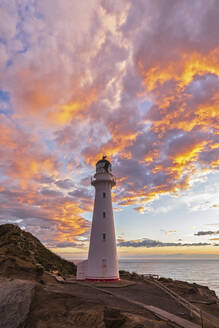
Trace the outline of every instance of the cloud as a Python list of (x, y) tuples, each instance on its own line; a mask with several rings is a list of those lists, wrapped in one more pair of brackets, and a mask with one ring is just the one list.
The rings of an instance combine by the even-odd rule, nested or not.
[(210, 235), (214, 235), (219, 234), (219, 230), (217, 231), (200, 231), (194, 234), (196, 236), (201, 236)]
[(74, 184), (72, 180), (70, 179), (66, 179), (62, 180), (59, 180), (54, 183), (60, 188), (65, 189), (69, 189), (73, 188)]
[[(94, 0), (84, 3), (61, 0), (33, 2), (23, 1), (17, 6), (16, 1), (3, 1), (0, 5), (1, 20), (0, 25), (0, 90), (7, 98), (0, 97), (0, 167), (1, 215), (10, 220), (23, 219), (22, 224), (28, 229), (33, 229), (28, 219), (40, 220), (38, 236), (43, 232), (43, 220), (49, 219), (52, 227), (53, 239), (49, 241), (49, 235), (44, 233), (43, 238), (51, 243), (74, 242), (77, 235), (87, 234), (91, 225), (83, 216), (85, 212), (92, 210), (93, 194), (88, 190), (89, 176), (93, 173), (95, 161), (106, 153), (113, 162), (113, 170), (117, 178), (117, 187), (113, 199), (120, 207), (133, 205), (141, 213), (151, 210), (150, 202), (165, 194), (172, 195), (189, 189), (197, 176), (204, 173), (217, 172), (219, 165), (219, 119), (218, 102), (219, 90), (218, 3), (213, 0), (207, 3), (196, 1), (146, 1), (140, 0), (136, 3), (129, 1), (111, 2)], [(191, 208), (218, 208), (217, 201), (212, 199), (209, 204), (191, 204)]]
[(80, 202), (73, 202), (71, 198), (57, 196), (57, 194), (52, 196), (44, 196), (43, 200), (39, 194), (25, 195), (22, 193), (8, 193), (4, 192), (0, 192), (0, 220), (2, 224), (7, 222), (14, 223), (18, 223), (23, 228), (31, 232), (51, 247), (52, 246), (56, 245), (57, 241), (62, 242), (77, 242), (77, 236), (87, 236), (87, 234), (90, 230), (90, 222), (85, 219), (82, 216), (85, 210), (80, 207)]
[(125, 241), (119, 241), (119, 243), (117, 243), (117, 246), (122, 247), (136, 247), (134, 248), (143, 247), (147, 248), (160, 247), (179, 247), (177, 246), (185, 247), (196, 246), (194, 247), (204, 246), (208, 246), (212, 244), (208, 243), (184, 243), (166, 242), (162, 242), (157, 240), (153, 240), (145, 238), (144, 239)]
[(173, 234), (177, 232), (177, 230), (169, 230), (167, 231), (163, 229), (159, 230), (162, 231), (166, 234), (164, 235), (169, 235)]
[(59, 191), (47, 189), (43, 189), (40, 191), (43, 196), (53, 197), (62, 196), (63, 194)]
[(210, 224), (205, 224), (208, 225), (215, 226), (219, 225), (219, 223), (208, 223)]
[(170, 231), (166, 231), (166, 235), (173, 234), (177, 232), (176, 230), (168, 230)]
[(57, 243), (56, 246), (56, 247), (60, 248), (73, 247), (77, 247), (78, 246), (77, 243), (71, 242), (59, 242), (61, 243)]

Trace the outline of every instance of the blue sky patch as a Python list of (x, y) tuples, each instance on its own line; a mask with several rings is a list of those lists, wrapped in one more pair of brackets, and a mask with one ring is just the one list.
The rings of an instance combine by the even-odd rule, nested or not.
[(9, 93), (0, 89), (0, 101), (7, 102), (11, 101), (10, 100), (10, 96)]

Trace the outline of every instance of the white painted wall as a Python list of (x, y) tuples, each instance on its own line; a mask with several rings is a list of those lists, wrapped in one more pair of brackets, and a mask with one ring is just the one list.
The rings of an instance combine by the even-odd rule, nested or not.
[[(88, 259), (87, 274), (86, 279), (97, 279), (101, 280), (114, 279), (119, 279), (117, 254), (115, 233), (113, 213), (112, 205), (111, 190), (112, 186), (115, 185), (115, 180), (114, 176), (110, 173), (104, 172), (106, 173), (95, 173), (95, 178), (92, 182), (96, 189), (91, 233)], [(103, 212), (107, 213), (103, 218)], [(105, 234), (105, 239), (104, 241), (103, 234)], [(103, 197), (103, 193), (105, 193), (105, 198)]]
[(77, 270), (76, 279), (79, 280), (84, 280), (86, 279), (87, 271), (87, 265), (88, 263), (87, 262), (89, 261), (85, 260), (80, 262), (77, 264)]

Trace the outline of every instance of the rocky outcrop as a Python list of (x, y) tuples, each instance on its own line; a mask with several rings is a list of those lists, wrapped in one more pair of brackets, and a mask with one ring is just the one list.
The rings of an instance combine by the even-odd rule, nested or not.
[(76, 266), (71, 262), (65, 260), (52, 252), (44, 246), (42, 244), (39, 240), (30, 233), (22, 230), (17, 226), (12, 224), (0, 225), (0, 274), (9, 277), (17, 277), (28, 278), (29, 275), (33, 280), (36, 275), (37, 279), (45, 271), (55, 271), (62, 275), (75, 274), (76, 272)]
[(104, 319), (105, 327), (108, 328), (118, 328), (122, 327), (126, 320), (124, 315), (122, 315), (120, 310), (119, 309), (105, 308), (104, 311)]
[(13, 328), (22, 327), (22, 325), (25, 321), (29, 313), (30, 307), (34, 293), (35, 285), (33, 282), (20, 280), (0, 280), (0, 328)]
[[(8, 279), (0, 278), (0, 328), (69, 328), (71, 327), (80, 328), (166, 328), (170, 327), (169, 323), (164, 317), (160, 317), (145, 308), (142, 304), (153, 304), (161, 309), (164, 308), (169, 308), (169, 312), (192, 321), (189, 312), (177, 305), (175, 301), (154, 285), (143, 281), (136, 281), (136, 284), (127, 285), (123, 287), (113, 288), (109, 286), (99, 287), (90, 283), (83, 283), (73, 280), (67, 283), (65, 282), (61, 284), (54, 279), (44, 284), (34, 281), (29, 281), (14, 279)], [(219, 309), (215, 307), (215, 316)]]
[(206, 302), (216, 302), (219, 300), (218, 299), (214, 291), (210, 289), (206, 286), (199, 285), (195, 283), (191, 283), (164, 278), (160, 278), (159, 281), (166, 286), (181, 296), (184, 297), (190, 301), (194, 300)]

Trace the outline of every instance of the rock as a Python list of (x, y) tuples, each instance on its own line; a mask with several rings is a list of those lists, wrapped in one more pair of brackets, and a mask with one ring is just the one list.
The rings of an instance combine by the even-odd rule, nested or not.
[(207, 298), (214, 299), (216, 301), (217, 298), (215, 293), (214, 291), (209, 289), (208, 287), (204, 286), (198, 286), (197, 291), (198, 289), (198, 293), (201, 294), (199, 295), (206, 299)]
[(77, 283), (76, 278), (75, 280), (75, 276), (71, 276), (73, 277), (69, 277), (65, 278), (65, 284), (68, 284)]
[(54, 275), (54, 276), (56, 280), (57, 281), (61, 283), (64, 283), (65, 282), (64, 278), (60, 276)]
[(32, 299), (34, 294), (35, 284), (29, 281), (19, 280), (18, 279), (12, 280), (2, 279), (0, 282), (0, 291), (1, 289), (0, 298), (0, 328), (12, 328), (23, 327), (21, 326), (26, 319), (29, 312)]
[(120, 310), (116, 309), (109, 308), (105, 308), (104, 311), (104, 319), (105, 327), (108, 328), (118, 328), (122, 326), (125, 322), (126, 321), (125, 318), (123, 314), (121, 314)]
[(44, 273), (44, 269), (42, 265), (37, 263), (36, 266), (36, 273), (37, 277), (42, 277), (43, 273)]
[(186, 294), (190, 295), (197, 294), (197, 288), (193, 287), (187, 287), (187, 289), (183, 292)]

